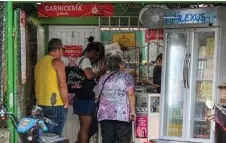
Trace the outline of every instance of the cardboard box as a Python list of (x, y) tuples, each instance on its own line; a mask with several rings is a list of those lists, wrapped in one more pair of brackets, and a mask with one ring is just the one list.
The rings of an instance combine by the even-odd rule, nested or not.
[(219, 87), (221, 91), (220, 92), (220, 103), (222, 104), (226, 104), (226, 83), (220, 85), (217, 87)]

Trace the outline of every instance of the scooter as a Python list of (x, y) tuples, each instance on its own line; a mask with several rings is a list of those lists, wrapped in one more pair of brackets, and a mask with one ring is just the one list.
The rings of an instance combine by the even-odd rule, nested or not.
[(7, 117), (9, 117), (12, 121), (16, 129), (19, 134), (20, 138), (23, 143), (69, 143), (69, 141), (67, 138), (54, 134), (50, 133), (46, 133), (48, 132), (48, 127), (44, 124), (47, 123), (48, 123), (56, 125), (57, 124), (50, 122), (52, 121), (44, 117), (44, 114), (42, 108), (38, 106), (34, 106), (32, 110), (32, 117), (24, 117), (19, 121), (17, 117), (13, 114), (12, 113), (7, 111), (1, 103), (0, 105), (0, 116), (1, 120), (6, 120)]

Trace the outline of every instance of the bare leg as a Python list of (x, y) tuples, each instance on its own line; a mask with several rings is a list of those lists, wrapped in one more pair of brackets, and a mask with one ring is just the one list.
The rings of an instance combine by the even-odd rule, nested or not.
[(78, 143), (88, 143), (89, 137), (88, 135), (90, 126), (91, 125), (92, 117), (93, 116), (87, 116), (79, 115), (80, 127), (80, 129), (78, 135)]

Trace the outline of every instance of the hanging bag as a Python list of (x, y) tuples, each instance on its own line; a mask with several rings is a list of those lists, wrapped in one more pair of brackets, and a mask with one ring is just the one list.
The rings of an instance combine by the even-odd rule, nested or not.
[(86, 100), (90, 98), (91, 97), (95, 97), (95, 93), (94, 95), (93, 89), (96, 84), (94, 80), (91, 80), (87, 79), (85, 75), (83, 70), (79, 67), (82, 63), (85, 58), (83, 58), (85, 57), (81, 58), (77, 66), (73, 67), (66, 67), (66, 80), (69, 94), (70, 93), (75, 93), (77, 98), (81, 99)]

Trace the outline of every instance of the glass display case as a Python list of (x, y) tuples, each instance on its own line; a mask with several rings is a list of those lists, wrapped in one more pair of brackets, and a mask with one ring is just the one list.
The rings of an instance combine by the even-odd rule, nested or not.
[(206, 107), (205, 103), (207, 99), (212, 99), (213, 75), (213, 62), (214, 58), (215, 36), (215, 32), (213, 31), (207, 32), (203, 32), (199, 31), (201, 32), (194, 32), (194, 49), (196, 54), (194, 54), (194, 58), (196, 62), (194, 62), (194, 64), (196, 75), (195, 79), (193, 83), (193, 85), (194, 83), (196, 88), (192, 89), (195, 96), (194, 107), (194, 120), (191, 122), (194, 122), (190, 125), (193, 126), (193, 138), (210, 139), (210, 121), (206, 121), (205, 117), (211, 114), (209, 109)]

